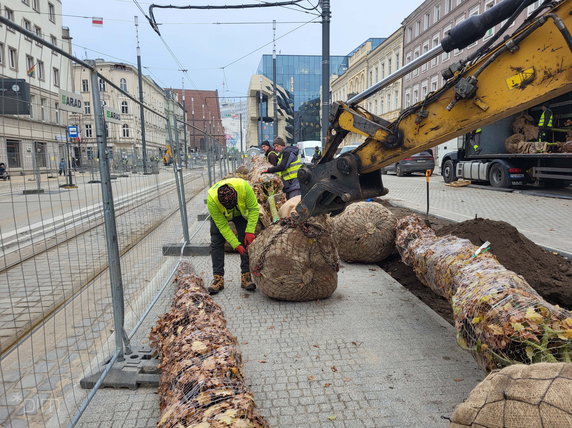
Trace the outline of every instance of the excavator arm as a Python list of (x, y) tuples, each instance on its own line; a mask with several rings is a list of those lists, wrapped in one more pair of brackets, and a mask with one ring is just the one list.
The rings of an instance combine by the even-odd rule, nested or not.
[[(572, 25), (572, 0), (552, 2), (551, 7), (536, 15), (532, 15), (519, 29), (501, 43), (467, 62), (455, 64), (443, 73), (446, 81), (442, 88), (428, 95), (424, 100), (403, 110), (398, 118), (392, 124), (356, 105), (365, 98), (354, 97), (348, 103), (338, 102), (332, 104), (329, 120), (329, 126), (323, 158), (316, 166), (305, 165), (299, 170), (298, 177), (301, 185), (302, 201), (297, 207), (297, 220), (302, 221), (315, 214), (342, 211), (348, 202), (387, 194), (381, 179), (380, 168), (533, 106), (572, 90), (572, 39), (568, 30)], [(364, 136), (366, 141), (354, 150), (334, 159), (334, 154), (346, 135), (351, 132)], [(442, 44), (448, 44), (445, 52), (474, 42), (475, 38), (466, 36), (470, 31), (466, 28), (451, 31), (449, 40), (444, 39)], [(450, 38), (456, 34), (462, 34), (460, 45)], [(521, 10), (531, 2), (520, 2)], [(498, 5), (508, 2), (517, 5), (518, 1), (506, 0)], [(368, 96), (375, 92), (369, 91)]]

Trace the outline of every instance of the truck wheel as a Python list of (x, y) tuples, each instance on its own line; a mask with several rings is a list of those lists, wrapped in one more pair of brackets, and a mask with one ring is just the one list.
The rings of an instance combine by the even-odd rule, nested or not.
[(442, 175), (443, 179), (445, 183), (449, 183), (457, 180), (457, 178), (455, 170), (455, 165), (453, 161), (449, 159), (443, 164)]
[(491, 166), (489, 173), (489, 181), (492, 187), (499, 188), (511, 188), (511, 183), (507, 169), (501, 164), (496, 163)]
[(398, 163), (395, 168), (396, 174), (399, 177), (403, 177), (405, 175), (400, 166), (399, 165)]

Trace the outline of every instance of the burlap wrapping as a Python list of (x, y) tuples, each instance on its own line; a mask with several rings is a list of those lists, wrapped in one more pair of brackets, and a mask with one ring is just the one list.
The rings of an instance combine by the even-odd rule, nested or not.
[(514, 119), (512, 123), (512, 129), (514, 133), (524, 133), (523, 130), (527, 125), (533, 125), (534, 123), (534, 119), (532, 116), (523, 113)]
[(260, 291), (269, 297), (281, 300), (298, 301), (303, 301), (327, 298), (334, 292), (337, 287), (338, 255), (331, 234), (326, 225), (325, 216), (319, 216), (298, 226), (285, 219), (265, 229), (249, 248), (250, 268), (253, 275), (253, 279)]
[(540, 363), (531, 365), (514, 365), (491, 373), (478, 385), (474, 388), (465, 402), (457, 406), (451, 418), (450, 428), (475, 427), (483, 428), (504, 427), (543, 428), (572, 427), (572, 363)]
[(548, 147), (546, 143), (542, 142), (526, 140), (524, 134), (514, 134), (505, 139), (505, 147), (507, 152), (517, 154), (527, 154), (544, 153), (548, 152)]
[(518, 133), (510, 136), (505, 139), (505, 148), (508, 153), (518, 153), (520, 143), (525, 141), (525, 138), (523, 134)]
[(521, 276), (503, 267), (491, 252), (475, 253), (478, 248), (468, 240), (448, 235), (439, 238), (418, 216), (408, 216), (397, 221), (396, 245), (405, 264), (412, 266), (420, 281), (451, 302), (454, 316), (458, 344), (472, 354), (485, 370), (491, 370), (518, 363), (557, 362), (570, 362), (572, 354), (572, 312), (546, 302)]
[(375, 263), (383, 260), (395, 251), (395, 228), (396, 218), (387, 208), (380, 204), (369, 202), (358, 202), (349, 205), (342, 213), (330, 218), (332, 233), (340, 258), (345, 261), (352, 262)]

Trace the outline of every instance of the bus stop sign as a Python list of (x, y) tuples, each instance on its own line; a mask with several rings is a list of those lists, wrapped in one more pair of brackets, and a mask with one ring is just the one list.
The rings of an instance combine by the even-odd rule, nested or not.
[(79, 136), (78, 126), (69, 126), (67, 127), (68, 133), (68, 137), (71, 138), (78, 138)]

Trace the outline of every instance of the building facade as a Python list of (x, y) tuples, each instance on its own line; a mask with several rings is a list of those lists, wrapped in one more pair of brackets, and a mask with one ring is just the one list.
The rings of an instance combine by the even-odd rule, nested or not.
[[(0, 162), (4, 162), (11, 174), (18, 173), (27, 173), (34, 170), (45, 171), (57, 169), (60, 158), (65, 156), (66, 127), (69, 123), (68, 112), (62, 102), (62, 93), (74, 93), (72, 77), (71, 61), (58, 53), (13, 29), (3, 25), (0, 29), (0, 79), (11, 88), (29, 89), (29, 97), (21, 98), (25, 108), (25, 114), (9, 114), (9, 95), (0, 96)], [(1, 10), (4, 17), (68, 53), (71, 52), (71, 40), (68, 29), (62, 26), (62, 8), (60, 0), (6, 0), (1, 3)], [(5, 79), (19, 79), (15, 87), (13, 81)]]
[[(348, 67), (344, 73), (332, 78), (331, 85), (332, 101), (345, 101), (380, 81), (401, 67), (403, 43), (403, 31), (401, 27), (387, 38), (371, 38), (367, 40), (349, 54)], [(394, 120), (399, 113), (401, 106), (401, 81), (397, 81), (379, 91), (359, 104), (369, 111), (389, 121)], [(347, 135), (342, 145), (360, 144), (364, 141), (364, 137), (353, 133)]]
[[(290, 143), (306, 140), (320, 140), (321, 129), (320, 122), (321, 106), (322, 60), (321, 55), (276, 55), (276, 83), (290, 94), (293, 117), (288, 126), (292, 135), (288, 140)], [(258, 74), (264, 76), (271, 81), (273, 77), (273, 66), (272, 55), (263, 55), (258, 68)], [(330, 56), (330, 75), (337, 74), (347, 67), (347, 56)], [(249, 141), (252, 139), (249, 133)]]
[[(422, 55), (438, 45), (452, 27), (473, 16), (481, 14), (494, 6), (502, 0), (426, 0), (402, 22), (404, 34), (404, 64), (408, 63)], [(404, 108), (408, 107), (422, 100), (431, 92), (441, 87), (445, 83), (440, 71), (449, 67), (454, 63), (476, 51), (500, 29), (502, 23), (486, 32), (484, 38), (463, 49), (448, 53), (444, 53), (406, 75), (403, 80), (403, 94), (402, 101)], [(457, 149), (457, 139), (439, 145), (434, 152), (436, 159), (436, 165), (440, 165), (440, 159), (443, 154)], [(524, 11), (508, 29), (508, 33), (518, 27), (530, 13), (540, 5), (541, 1), (537, 1)]]
[(277, 135), (283, 138), (288, 142), (293, 142), (293, 128), (292, 124), (294, 119), (293, 102), (292, 94), (279, 85), (276, 85), (277, 107), (276, 115), (277, 123), (274, 123), (273, 82), (265, 76), (261, 75), (252, 75), (249, 85), (247, 100), (247, 121), (246, 125), (247, 137), (246, 136), (247, 147), (258, 146), (265, 140), (272, 142), (274, 139), (274, 130), (277, 126)]
[[(98, 82), (100, 98), (105, 109), (107, 132), (107, 143), (113, 157), (133, 157), (137, 159), (142, 159), (142, 143), (141, 120), (139, 104), (135, 102), (122, 92), (107, 84), (101, 77)], [(74, 147), (80, 159), (92, 159), (97, 157), (95, 125), (90, 70), (79, 64), (73, 64), (75, 86), (81, 95), (83, 106), (82, 113), (73, 115), (70, 120), (80, 128), (81, 143)], [(95, 59), (95, 67), (99, 73), (127, 93), (139, 99), (138, 73), (136, 68), (131, 65)], [(148, 158), (160, 158), (165, 150), (168, 136), (165, 119), (158, 115), (146, 109), (144, 113), (145, 121), (145, 139)], [(166, 92), (147, 76), (143, 76), (143, 97), (145, 105), (151, 109), (165, 115), (168, 97)], [(111, 120), (109, 111), (113, 117)]]
[[(225, 146), (225, 132), (221, 121), (220, 100), (217, 90), (202, 90), (172, 89), (178, 96), (186, 111), (187, 124), (193, 125), (188, 128), (188, 139), (190, 148), (206, 153), (207, 148), (207, 144), (214, 144), (220, 148)], [(213, 137), (210, 141), (205, 134), (211, 135)]]

